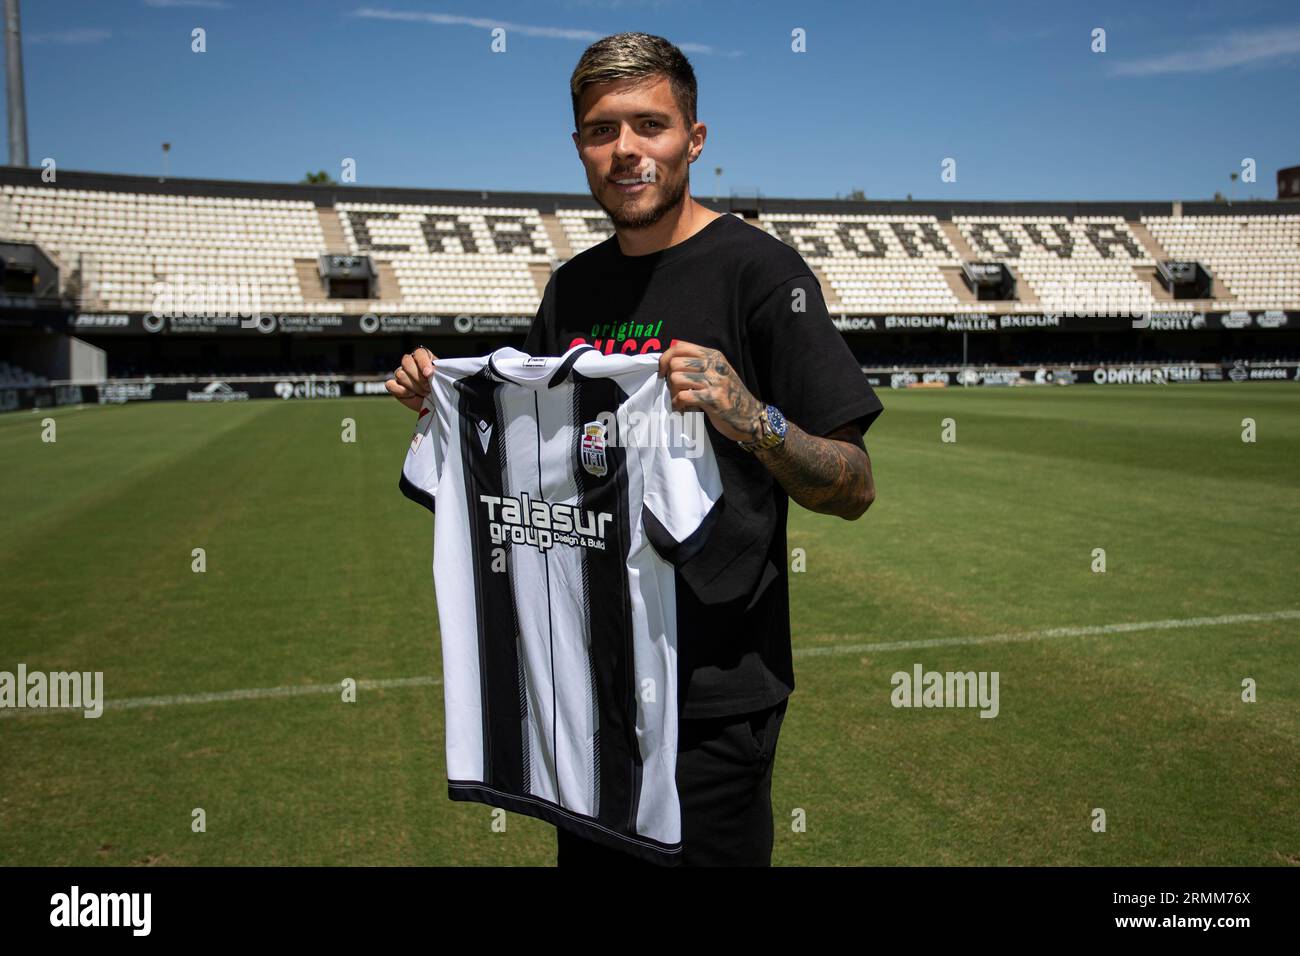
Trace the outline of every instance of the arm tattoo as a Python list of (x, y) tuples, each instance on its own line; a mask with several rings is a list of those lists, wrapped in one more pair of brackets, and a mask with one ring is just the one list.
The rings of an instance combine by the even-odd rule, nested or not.
[[(805, 508), (816, 512), (838, 515), (849, 520), (859, 518), (874, 500), (875, 492), (870, 461), (856, 425), (846, 425), (823, 438), (812, 435), (787, 422), (786, 438), (782, 446), (772, 449), (760, 449), (753, 452), (777, 479), (788, 495)], [(682, 358), (675, 372), (688, 383), (702, 387), (708, 396), (703, 401), (715, 417), (752, 441), (760, 436), (759, 414), (764, 404), (748, 391), (720, 351), (709, 349), (702, 355)]]
[(758, 414), (763, 406), (748, 391), (729, 365), (722, 353), (716, 350), (710, 350), (708, 356), (691, 358), (686, 361), (683, 373), (690, 382), (706, 386), (721, 386), (721, 396), (712, 406), (726, 423), (738, 430), (749, 435), (749, 441), (759, 437)]
[(834, 514), (849, 520), (859, 518), (875, 499), (875, 490), (870, 461), (857, 429), (854, 425), (840, 429), (823, 438), (811, 435), (789, 422), (785, 442), (777, 448), (756, 450), (755, 454), (776, 478), (790, 497), (805, 508), (819, 513)]

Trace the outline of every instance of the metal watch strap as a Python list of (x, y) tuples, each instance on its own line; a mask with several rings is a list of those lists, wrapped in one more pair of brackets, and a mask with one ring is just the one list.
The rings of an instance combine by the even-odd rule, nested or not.
[(776, 434), (771, 425), (766, 405), (759, 412), (759, 419), (760, 437), (752, 442), (737, 441), (741, 448), (747, 451), (752, 451), (774, 447), (782, 443), (782, 438)]

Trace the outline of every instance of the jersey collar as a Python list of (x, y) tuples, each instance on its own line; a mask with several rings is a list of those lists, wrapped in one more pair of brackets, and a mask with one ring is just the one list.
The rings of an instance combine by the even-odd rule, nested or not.
[(507, 372), (496, 360), (531, 358), (521, 351), (508, 346), (495, 351), (488, 356), (488, 365), (491, 375), (497, 379), (527, 386), (533, 386), (547, 378), (547, 388), (553, 388), (567, 381), (578, 357), (586, 351), (597, 351), (592, 345), (580, 343), (572, 347), (557, 359), (546, 359), (546, 364), (537, 366), (535, 375), (521, 374), (517, 372)]

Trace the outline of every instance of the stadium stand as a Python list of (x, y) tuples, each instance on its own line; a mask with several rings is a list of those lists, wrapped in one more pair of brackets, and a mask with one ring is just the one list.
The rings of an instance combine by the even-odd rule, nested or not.
[[(1233, 301), (1243, 303), (1247, 308), (1270, 309), (1294, 309), (1300, 301), (1300, 215), (1272, 216), (1190, 216), (1181, 218), (1144, 216), (1142, 222), (1171, 258), (1202, 261), (1232, 295)], [(1215, 307), (1230, 307), (1231, 301), (1219, 301)]]
[[(59, 368), (106, 368), (111, 379), (222, 376), (382, 375), (399, 352), (431, 339), (447, 354), (474, 354), (522, 338), (553, 269), (613, 235), (611, 222), (588, 195), (500, 193), (186, 180), (60, 171), (58, 184), (42, 182), (39, 170), (0, 166), (0, 244), (4, 268), (0, 305), (8, 387), (34, 386), (42, 378), (13, 369), (53, 369), (43, 337), (52, 330), (86, 345)], [(1193, 361), (1295, 361), (1300, 345), (1300, 202), (1196, 203), (981, 203), (784, 200), (763, 197), (723, 211), (737, 215), (799, 251), (817, 276), (830, 311), (864, 366)], [(1056, 317), (1123, 317), (1158, 316), (1150, 334), (1134, 335), (1130, 323), (1053, 322)], [(190, 325), (156, 322), (161, 290), (171, 296), (163, 304), (199, 317)], [(207, 321), (217, 311), (257, 316), (262, 324)]]
[(1154, 261), (1120, 219), (1105, 217), (1037, 217), (1020, 219), (992, 216), (956, 216), (953, 221), (968, 243), (982, 258), (1010, 262), (1033, 295), (1036, 307), (1055, 312), (1091, 312), (1129, 315), (1157, 308), (1150, 282), (1141, 280), (1134, 267), (1154, 267)]
[(377, 310), (423, 310), (439, 312), (505, 312), (536, 311), (539, 296), (530, 265), (544, 266), (547, 273), (556, 253), (537, 209), (386, 204), (379, 206), (341, 202), (336, 208), (350, 252), (370, 254), (380, 265), (382, 282), (384, 263), (390, 266), (397, 285), (397, 296), (393, 301), (376, 303)]
[(0, 359), (0, 388), (26, 388), (45, 385), (49, 382), (46, 377), (34, 374)]
[(175, 286), (251, 284), (266, 310), (305, 308), (294, 265), (295, 257), (313, 258), (324, 250), (324, 240), (312, 202), (155, 194), (5, 185), (2, 193), (12, 234), (2, 238), (33, 241), (85, 276), (82, 303), (87, 308), (146, 312), (153, 306), (155, 283), (164, 282)]
[[(362, 202), (176, 194), (5, 183), (0, 194), (0, 239), (34, 242), (82, 280), (80, 305), (88, 310), (149, 311), (157, 283), (250, 286), (264, 310), (320, 313), (398, 311), (524, 313), (535, 311), (550, 268), (612, 235), (612, 226), (601, 210), (570, 205), (532, 206)], [(1114, 215), (895, 215), (780, 212), (765, 210), (754, 223), (799, 251), (816, 270), (831, 310), (853, 314), (1042, 311), (1129, 313), (1156, 310), (1300, 308), (1300, 215), (1143, 215), (1130, 221)], [(327, 252), (370, 255), (380, 277), (378, 297), (353, 303), (325, 298), (318, 287), (315, 261)], [(1198, 259), (1218, 278), (1222, 299), (1172, 301), (1152, 279), (1157, 258)], [(1017, 300), (977, 303), (957, 278), (963, 261), (973, 260), (1006, 262), (1019, 280)]]
[(561, 209), (556, 211), (556, 216), (561, 224), (571, 250), (571, 255), (576, 255), (603, 241), (613, 235), (613, 225), (603, 211), (596, 209), (587, 210)]
[(938, 220), (933, 217), (801, 215), (773, 213), (761, 216), (761, 224), (768, 232), (795, 248), (826, 279), (822, 287), (833, 292), (827, 299), (841, 311), (881, 312), (886, 311), (960, 311), (963, 307), (941, 268), (947, 266), (954, 272), (961, 264), (958, 254), (941, 231)]

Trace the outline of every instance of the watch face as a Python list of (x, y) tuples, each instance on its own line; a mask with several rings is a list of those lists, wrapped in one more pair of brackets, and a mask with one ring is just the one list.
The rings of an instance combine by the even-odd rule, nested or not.
[(775, 406), (769, 405), (767, 408), (769, 420), (774, 430), (779, 434), (784, 434), (786, 423), (784, 418), (780, 411)]

